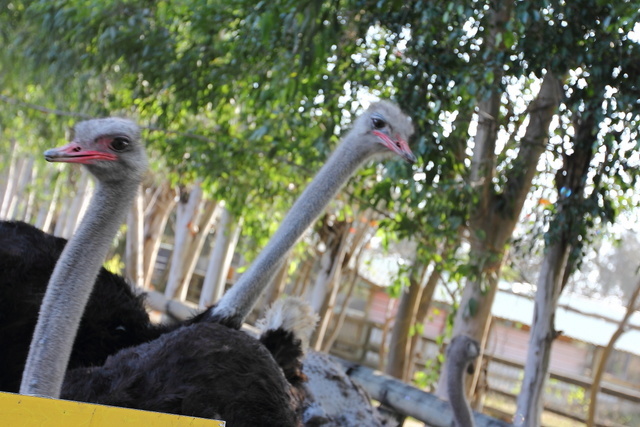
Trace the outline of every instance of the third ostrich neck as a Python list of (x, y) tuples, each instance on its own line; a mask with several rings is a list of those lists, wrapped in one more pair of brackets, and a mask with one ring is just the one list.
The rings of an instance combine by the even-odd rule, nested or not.
[(447, 354), (447, 392), (450, 404), (453, 411), (455, 427), (474, 427), (475, 423), (472, 410), (466, 397), (465, 376), (467, 370), (477, 357), (479, 352), (478, 342), (466, 336), (455, 337)]
[(229, 326), (239, 328), (251, 310), (262, 290), (268, 283), (283, 258), (304, 232), (319, 215), (351, 175), (373, 153), (363, 144), (358, 144), (358, 135), (351, 131), (344, 139), (289, 211), (281, 225), (267, 245), (240, 279), (222, 298), (211, 314), (214, 320), (222, 321)]

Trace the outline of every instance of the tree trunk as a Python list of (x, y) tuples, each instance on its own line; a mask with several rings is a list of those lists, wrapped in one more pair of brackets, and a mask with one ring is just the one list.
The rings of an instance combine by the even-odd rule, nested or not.
[(0, 219), (10, 219), (8, 215), (9, 207), (12, 201), (14, 193), (14, 189), (17, 178), (17, 173), (19, 169), (17, 163), (16, 152), (15, 148), (16, 142), (13, 138), (10, 143), (11, 145), (10, 149), (11, 155), (9, 161), (9, 165), (7, 169), (6, 177), (2, 199), (0, 202)]
[(82, 218), (91, 199), (92, 191), (90, 184), (89, 172), (83, 167), (80, 171), (80, 176), (77, 182), (76, 189), (76, 193), (70, 206), (69, 210), (65, 213), (66, 217), (64, 221), (64, 227), (60, 232), (60, 236), (69, 239), (73, 236), (78, 225)]
[(353, 236), (346, 251), (343, 263), (343, 269), (347, 269), (350, 261), (354, 256), (358, 256), (361, 252), (363, 247), (369, 242), (372, 237), (369, 232), (374, 229), (374, 214), (371, 209), (367, 209), (360, 215), (360, 220), (351, 222), (351, 230), (348, 232), (353, 234)]
[(370, 240), (370, 236), (361, 246), (360, 244), (355, 257), (355, 264), (351, 273), (344, 299), (337, 318), (335, 326), (330, 336), (325, 341), (323, 348), (324, 352), (329, 353), (329, 352), (338, 336), (341, 328), (345, 320), (349, 303), (359, 277), (359, 267), (360, 259), (367, 241)]
[(218, 301), (222, 296), (225, 290), (225, 286), (232, 260), (239, 238), (242, 225), (242, 218), (236, 221), (233, 216), (226, 208), (222, 208), (221, 215), (219, 221), (213, 246), (204, 279), (203, 288), (200, 296), (199, 305), (201, 309), (209, 306)]
[(302, 279), (299, 290), (297, 294), (299, 297), (308, 299), (309, 289), (312, 284), (312, 280), (314, 273), (314, 269), (316, 265), (315, 259), (309, 262), (309, 266)]
[(378, 370), (383, 371), (385, 364), (387, 351), (386, 348), (387, 339), (389, 332), (390, 326), (393, 320), (393, 318), (391, 314), (394, 310), (398, 301), (395, 299), (389, 299), (385, 312), (385, 320), (382, 328), (382, 332), (381, 343), (379, 351), (379, 359)]
[(21, 191), (22, 197), (24, 199), (23, 204), (17, 217), (23, 221), (29, 223), (31, 222), (31, 218), (33, 214), (35, 199), (37, 189), (33, 185), (36, 179), (38, 169), (31, 157), (29, 171), (23, 174), (25, 181), (25, 183)]
[(314, 311), (320, 315), (326, 300), (326, 296), (330, 291), (329, 287), (332, 279), (332, 275), (336, 270), (335, 262), (342, 263), (342, 258), (338, 261), (338, 256), (341, 249), (344, 249), (345, 238), (351, 224), (343, 221), (335, 220), (333, 224), (329, 225), (328, 220), (329, 216), (327, 213), (323, 219), (323, 224), (322, 228), (319, 232), (321, 240), (325, 243), (325, 250), (320, 259), (320, 270), (317, 275), (314, 285), (310, 292), (308, 300)]
[(177, 203), (176, 196), (176, 191), (167, 183), (162, 183), (156, 190), (152, 199), (148, 204), (144, 218), (143, 255), (144, 289), (150, 289), (158, 253), (166, 225), (171, 212)]
[(30, 175), (33, 162), (33, 159), (29, 158), (23, 158), (18, 160), (16, 170), (16, 178), (13, 185), (12, 192), (7, 209), (6, 215), (8, 219), (15, 219), (18, 211), (18, 207), (28, 181), (27, 175)]
[[(330, 261), (330, 270), (326, 276), (324, 293), (325, 297), (320, 310), (316, 312), (320, 315), (320, 321), (316, 333), (314, 347), (318, 352), (322, 348), (322, 344), (333, 314), (335, 304), (339, 287), (342, 267), (346, 251), (348, 237), (351, 223), (347, 222), (337, 223), (335, 225), (340, 224), (335, 235), (337, 246), (331, 245), (336, 250), (326, 251), (334, 254)], [(320, 298), (322, 289), (318, 287), (318, 282), (317, 280), (315, 290), (316, 298)]]
[(188, 194), (184, 192), (180, 195), (180, 200), (177, 206), (177, 211), (174, 238), (174, 242), (168, 278), (165, 290), (165, 296), (170, 299), (178, 296), (185, 275), (184, 271), (188, 262), (187, 257), (189, 248), (199, 230), (197, 226), (201, 212), (203, 200), (203, 193), (200, 182), (196, 182), (191, 190)]
[(555, 314), (561, 289), (563, 275), (567, 262), (570, 248), (567, 241), (563, 240), (556, 243), (546, 253), (538, 279), (534, 310), (534, 317), (530, 334), (527, 358), (524, 370), (524, 377), (520, 394), (517, 399), (517, 410), (513, 421), (517, 425), (534, 427), (540, 425), (540, 418), (543, 407), (543, 400), (544, 384), (548, 376), (548, 370), (552, 343), (558, 334), (554, 327)]
[(320, 269), (317, 273), (313, 287), (307, 288), (308, 295), (307, 299), (315, 313), (320, 313), (328, 290), (328, 283), (332, 265), (333, 255), (329, 249), (327, 248), (321, 256), (319, 261)]
[(126, 277), (134, 289), (143, 289), (144, 285), (143, 256), (144, 251), (143, 240), (143, 231), (144, 227), (143, 220), (143, 198), (142, 189), (138, 188), (138, 193), (130, 210), (127, 217), (127, 230), (125, 246), (125, 271)]
[(218, 210), (216, 202), (210, 201), (206, 201), (203, 208), (203, 212), (199, 219), (197, 227), (198, 231), (193, 237), (193, 239), (187, 250), (184, 267), (182, 271), (183, 275), (180, 279), (178, 296), (181, 301), (185, 301), (188, 293), (189, 286), (207, 236), (210, 232), (216, 219)]
[[(426, 324), (428, 320), (427, 318), (434, 292), (441, 277), (441, 272), (437, 267), (432, 270), (428, 280), (422, 291), (416, 315), (416, 323)], [(414, 334), (411, 338), (409, 352), (409, 361), (407, 364), (405, 373), (403, 377), (407, 379), (407, 381), (411, 380), (413, 372), (413, 366), (415, 366), (416, 360), (416, 350), (418, 342), (422, 335), (420, 334)]]
[[(47, 177), (55, 176), (53, 188), (53, 192), (50, 198), (44, 198), (41, 205), (36, 219), (35, 226), (43, 231), (48, 233), (50, 232), (60, 193), (61, 181), (61, 176), (57, 171), (53, 173), (47, 174)], [(45, 191), (49, 192), (51, 187), (47, 187)]]
[(409, 286), (403, 289), (391, 334), (386, 366), (385, 373), (405, 381), (406, 365), (410, 360), (410, 333), (411, 329), (414, 324), (423, 286), (423, 281), (425, 277), (427, 269), (425, 265), (418, 261), (415, 261), (412, 267), (409, 276)]
[(68, 199), (68, 195), (64, 195), (61, 202), (57, 208), (54, 212), (53, 217), (55, 221), (55, 225), (53, 229), (53, 235), (58, 237), (62, 237), (63, 229), (64, 231), (66, 221), (68, 217), (67, 213), (70, 208), (70, 202), (66, 199)]
[(586, 227), (580, 207), (585, 203), (584, 191), (589, 172), (589, 166), (593, 158), (597, 131), (595, 119), (595, 111), (586, 110), (574, 116), (574, 126), (575, 132), (571, 154), (563, 153), (564, 166), (556, 175), (556, 185), (558, 192), (558, 201), (555, 215), (547, 233), (547, 240), (553, 242), (547, 250), (538, 281), (537, 286), (535, 305), (522, 390), (517, 402), (516, 422), (526, 426), (539, 426), (543, 407), (542, 399), (548, 371), (552, 342), (558, 336), (554, 328), (554, 319), (560, 294), (575, 264), (575, 258), (570, 260), (569, 255), (573, 248), (579, 244), (580, 229)]
[[(464, 334), (476, 339), (484, 350), (484, 339), (488, 334), (489, 320), (503, 261), (505, 245), (513, 232), (532, 182), (539, 158), (545, 148), (551, 120), (560, 101), (560, 83), (549, 71), (544, 77), (539, 94), (529, 106), (529, 123), (520, 144), (519, 152), (511, 168), (508, 172), (504, 191), (501, 195), (494, 194), (493, 169), (493, 161), (487, 157), (495, 157), (495, 118), (498, 112), (500, 92), (493, 92), (488, 100), (480, 103), (478, 131), (475, 138), (476, 144), (472, 166), (472, 183), (478, 187), (479, 198), (470, 219), (470, 258), (473, 262), (474, 275), (467, 278), (453, 326), (453, 336)], [(442, 368), (437, 390), (438, 397), (446, 398), (446, 367)], [(482, 352), (476, 364), (482, 366)], [(473, 383), (477, 382), (478, 369), (474, 375)]]
[(281, 264), (276, 274), (272, 279), (267, 288), (267, 291), (263, 293), (258, 313), (261, 313), (262, 317), (264, 316), (269, 308), (279, 297), (283, 293), (286, 286), (286, 281), (288, 277), (288, 273), (291, 259), (291, 254), (288, 254)]
[[(470, 258), (474, 263), (475, 277), (467, 279), (458, 310), (454, 321), (453, 336), (465, 334), (477, 340), (483, 350), (485, 344), (482, 340), (494, 299), (503, 256), (502, 251), (508, 237), (515, 226), (517, 215), (510, 219), (511, 229), (507, 236), (497, 239), (497, 229), (490, 224), (495, 214), (492, 204), (494, 192), (493, 182), (496, 160), (495, 151), (498, 128), (499, 109), (502, 93), (500, 87), (494, 87), (478, 104), (478, 121), (476, 134), (474, 138), (474, 150), (471, 162), (470, 179), (478, 194), (478, 201), (472, 212), (470, 219), (471, 248)], [(510, 18), (512, 3), (497, 1), (487, 12), (490, 29), (486, 42), (489, 57), (495, 57), (499, 49), (497, 42), (498, 35), (504, 31), (504, 26)], [(447, 398), (446, 384), (447, 372), (443, 365), (436, 394), (443, 399)], [(504, 73), (501, 67), (493, 67), (494, 80), (500, 82)], [(481, 357), (476, 363), (481, 363)]]
[(315, 263), (315, 257), (307, 257), (303, 262), (301, 267), (298, 271), (296, 278), (295, 283), (291, 292), (291, 295), (302, 297), (305, 293), (308, 281), (312, 270)]
[(636, 310), (640, 309), (640, 304), (638, 304), (638, 299), (640, 292), (640, 280), (636, 285), (636, 287), (630, 298), (626, 308), (626, 312), (624, 316), (601, 355), (594, 375), (590, 392), (590, 401), (587, 420), (587, 426), (592, 427), (596, 425), (595, 418), (597, 406), (597, 396), (605, 369), (608, 358), (611, 353), (616, 342), (625, 331), (626, 333), (628, 321)]

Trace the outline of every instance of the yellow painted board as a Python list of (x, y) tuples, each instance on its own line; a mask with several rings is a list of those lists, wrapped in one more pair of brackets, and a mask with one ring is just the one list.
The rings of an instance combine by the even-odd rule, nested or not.
[(107, 406), (55, 399), (27, 396), (17, 394), (0, 392), (0, 425), (5, 426), (28, 427), (75, 427), (80, 426), (103, 427), (127, 427), (131, 426), (154, 427), (225, 427), (225, 421), (212, 420), (185, 416)]

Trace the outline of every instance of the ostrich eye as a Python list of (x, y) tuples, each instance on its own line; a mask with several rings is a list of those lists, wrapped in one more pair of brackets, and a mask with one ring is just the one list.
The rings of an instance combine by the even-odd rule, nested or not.
[(372, 123), (375, 129), (382, 129), (386, 126), (386, 122), (383, 120), (377, 117), (373, 117), (372, 119)]
[(127, 138), (123, 137), (114, 137), (110, 144), (110, 148), (117, 152), (120, 152), (124, 150), (129, 146), (130, 142)]

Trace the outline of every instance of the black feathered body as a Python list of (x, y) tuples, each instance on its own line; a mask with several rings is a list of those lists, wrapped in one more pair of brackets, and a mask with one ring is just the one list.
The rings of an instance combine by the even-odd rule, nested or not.
[(270, 353), (258, 340), (244, 333), (219, 324), (205, 323), (195, 323), (163, 335), (152, 342), (123, 350), (108, 358), (102, 367), (76, 369), (68, 372), (63, 387), (62, 398), (66, 399), (208, 418), (222, 419), (232, 426), (297, 426), (300, 422), (296, 400), (283, 373)]
[[(0, 391), (18, 392), (22, 374), (41, 303), (52, 271), (66, 243), (65, 239), (50, 235), (28, 224), (17, 221), (1, 221), (0, 229)], [(152, 340), (175, 327), (154, 325), (150, 321), (141, 297), (135, 295), (125, 279), (102, 268), (81, 321), (69, 363), (69, 368), (100, 365), (111, 355), (122, 349)]]

